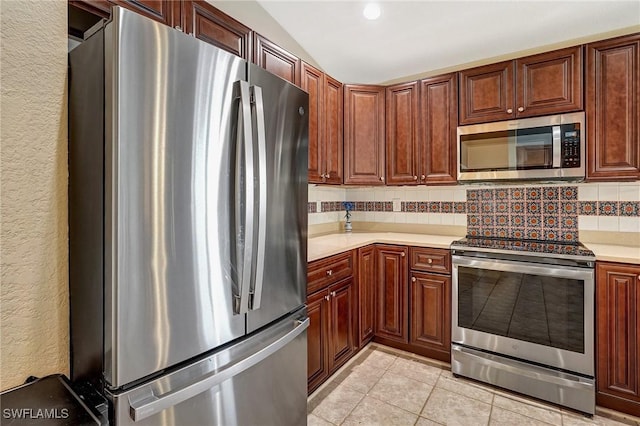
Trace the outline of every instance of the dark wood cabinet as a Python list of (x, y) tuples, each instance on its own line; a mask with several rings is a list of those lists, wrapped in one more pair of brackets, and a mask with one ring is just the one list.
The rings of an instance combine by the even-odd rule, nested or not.
[(461, 125), (561, 113), (583, 109), (582, 85), (583, 86), (582, 46), (568, 48), (466, 70), (459, 72), (460, 90), (459, 121)]
[(420, 80), (419, 130), (420, 128), (418, 164), (419, 183), (434, 184), (449, 184), (457, 182), (457, 147), (458, 97), (458, 85), (456, 73)]
[(349, 278), (331, 286), (328, 291), (330, 307), (329, 336), (330, 343), (329, 354), (329, 360), (330, 368), (333, 372), (356, 352), (357, 346), (355, 339), (355, 326), (356, 318), (355, 314), (356, 310), (356, 293), (353, 278)]
[(373, 338), (375, 326), (375, 285), (377, 276), (376, 271), (376, 252), (374, 244), (369, 246), (358, 249), (358, 265), (357, 269), (358, 285), (358, 328), (359, 332), (358, 337), (359, 347), (363, 347), (369, 341)]
[(375, 336), (388, 340), (403, 343), (408, 343), (408, 248), (404, 246), (376, 245), (377, 270), (376, 291), (376, 321)]
[(418, 145), (418, 114), (419, 101), (418, 82), (412, 82), (386, 87), (386, 185), (402, 185), (418, 183), (419, 168), (417, 159)]
[(450, 363), (451, 329), (451, 315), (450, 311), (451, 301), (451, 278), (448, 276), (412, 271), (410, 279), (410, 337), (408, 342), (412, 345), (422, 347), (430, 351), (430, 356)]
[(325, 298), (327, 292), (318, 292), (307, 297), (307, 309), (310, 322), (307, 332), (308, 364), (308, 384), (309, 392), (318, 387), (329, 376), (329, 367), (328, 348), (329, 342), (327, 329), (329, 320), (329, 306)]
[(343, 99), (342, 84), (309, 64), (302, 62), (302, 73), (301, 88), (309, 94), (309, 152), (308, 175), (309, 183), (319, 183), (342, 184), (343, 152)]
[(596, 318), (597, 322), (596, 347), (596, 382), (597, 388), (596, 401), (598, 405), (634, 415), (640, 417), (640, 265), (632, 265), (598, 262), (596, 268)]
[(360, 185), (384, 185), (385, 181), (384, 173), (385, 167), (385, 88), (378, 86), (344, 85), (344, 183)]
[(252, 34), (251, 29), (220, 11), (204, 0), (182, 0), (182, 11), (184, 32), (243, 58), (247, 61), (251, 59)]
[(253, 47), (254, 51), (253, 58), (254, 63), (272, 73), (294, 84), (300, 86), (301, 78), (301, 61), (299, 58), (257, 33), (254, 33)]
[(592, 181), (601, 180), (640, 179), (640, 33), (613, 39), (587, 44), (586, 98), (587, 130), (587, 179)]
[(307, 306), (310, 323), (307, 333), (308, 361), (308, 393), (312, 392), (345, 362), (356, 353), (358, 347), (357, 336), (357, 290), (354, 280), (353, 271), (355, 251), (348, 251), (331, 257), (311, 262), (308, 267), (307, 287), (308, 289)]
[(69, 0), (69, 5), (89, 12), (102, 18), (110, 18), (112, 5), (119, 6), (128, 9), (159, 22), (172, 27), (182, 27), (182, 1), (152, 0)]

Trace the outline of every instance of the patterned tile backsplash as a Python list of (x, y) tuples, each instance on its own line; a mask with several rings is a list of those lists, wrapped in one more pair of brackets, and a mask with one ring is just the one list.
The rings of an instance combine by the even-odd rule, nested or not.
[(496, 187), (478, 186), (396, 187), (361, 188), (310, 186), (308, 211), (310, 224), (344, 221), (344, 203), (353, 199), (353, 221), (454, 225), (467, 226), (467, 234), (482, 236), (504, 236), (514, 238), (569, 240), (578, 238), (578, 230), (640, 232), (640, 182), (625, 183), (593, 183), (532, 185)]

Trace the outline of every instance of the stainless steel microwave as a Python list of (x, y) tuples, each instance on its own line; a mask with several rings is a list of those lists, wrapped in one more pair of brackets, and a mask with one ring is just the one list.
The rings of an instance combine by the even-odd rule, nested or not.
[(527, 180), (551, 180), (555, 179), (576, 180), (585, 178), (585, 116), (584, 112), (566, 114), (473, 125), (461, 126), (457, 128), (458, 146), (458, 181)]

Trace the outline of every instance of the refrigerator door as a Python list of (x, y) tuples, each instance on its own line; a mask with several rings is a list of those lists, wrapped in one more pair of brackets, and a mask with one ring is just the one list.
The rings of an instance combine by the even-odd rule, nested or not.
[(306, 297), (307, 239), (307, 207), (308, 183), (307, 179), (308, 147), (308, 95), (300, 89), (253, 64), (248, 64), (248, 70), (252, 109), (253, 135), (255, 162), (254, 243), (252, 271), (253, 278), (246, 331), (251, 332), (273, 321), (304, 304)]
[[(105, 110), (105, 299), (104, 374), (109, 387), (116, 388), (189, 359), (245, 334), (245, 316), (233, 312), (240, 293), (235, 258), (243, 238), (242, 232), (237, 236), (234, 210), (238, 155), (235, 148), (238, 139), (250, 138), (250, 110), (245, 60), (129, 11), (114, 7), (113, 20), (105, 28)], [(237, 80), (244, 80), (244, 90)], [(244, 107), (239, 98), (246, 99)]]
[(128, 425), (152, 426), (173, 425), (189, 426), (216, 425), (272, 425), (276, 426), (305, 425), (307, 420), (306, 353), (306, 331), (309, 321), (304, 308), (241, 342), (152, 382), (122, 393), (108, 396), (112, 403), (114, 424), (119, 426)]

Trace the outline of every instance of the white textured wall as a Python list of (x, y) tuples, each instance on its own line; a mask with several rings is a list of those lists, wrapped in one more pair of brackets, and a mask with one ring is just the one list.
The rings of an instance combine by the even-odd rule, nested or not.
[(39, 376), (58, 372), (68, 374), (69, 360), (68, 318), (67, 181), (67, 99), (66, 84), (67, 62), (67, 2), (63, 0), (0, 0), (0, 86), (1, 95), (0, 114), (1, 126), (0, 165), (0, 253), (1, 271), (0, 294), (0, 390), (21, 384), (28, 375)]

